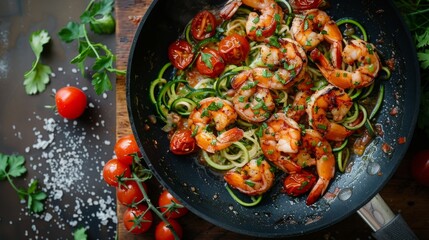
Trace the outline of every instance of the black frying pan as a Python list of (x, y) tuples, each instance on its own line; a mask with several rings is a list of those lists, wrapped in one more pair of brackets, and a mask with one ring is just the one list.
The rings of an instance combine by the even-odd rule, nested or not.
[[(386, 91), (382, 109), (376, 120), (384, 126), (384, 137), (378, 137), (368, 148), (362, 157), (353, 156), (354, 164), (350, 173), (337, 174), (331, 183), (328, 192), (339, 189), (352, 196), (343, 195), (329, 202), (323, 199), (314, 206), (309, 207), (305, 205), (305, 198), (291, 198), (281, 192), (281, 184), (277, 184), (257, 207), (246, 208), (236, 203), (227, 193), (221, 175), (199, 165), (191, 156), (175, 156), (168, 151), (169, 141), (166, 133), (161, 130), (163, 123), (149, 124), (148, 115), (157, 115), (154, 106), (150, 103), (148, 89), (151, 81), (155, 79), (161, 67), (168, 62), (167, 48), (182, 32), (185, 26), (196, 13), (209, 5), (222, 5), (225, 1), (213, 0), (196, 1), (192, 0), (155, 0), (140, 23), (130, 53), (127, 80), (127, 99), (129, 115), (132, 128), (147, 164), (160, 182), (182, 201), (193, 212), (202, 218), (223, 228), (243, 234), (262, 237), (277, 237), (298, 235), (319, 230), (334, 224), (355, 212), (376, 195), (392, 176), (406, 152), (415, 126), (419, 100), (419, 69), (413, 42), (400, 17), (390, 1), (368, 1), (330, 1), (331, 6), (328, 12), (335, 20), (344, 17), (351, 17), (363, 24), (369, 35), (370, 40), (380, 50), (383, 59), (395, 58), (395, 68), (389, 81), (377, 79), (377, 84), (384, 84)], [(387, 143), (393, 147), (393, 153), (389, 155), (381, 151), (382, 143)], [(388, 114), (393, 107), (399, 108), (399, 114), (395, 116)], [(370, 172), (373, 165), (381, 167), (378, 175)], [(398, 137), (405, 137), (408, 141), (404, 144), (398, 144)], [(148, 131), (144, 125), (151, 125)]]

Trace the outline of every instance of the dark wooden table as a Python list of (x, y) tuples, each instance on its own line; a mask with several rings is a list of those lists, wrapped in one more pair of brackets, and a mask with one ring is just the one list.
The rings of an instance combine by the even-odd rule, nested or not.
[[(422, 239), (429, 239), (429, 196), (429, 189), (418, 185), (411, 177), (410, 172), (410, 162), (412, 153), (419, 149), (429, 146), (428, 140), (418, 131), (416, 131), (409, 152), (393, 177), (382, 190), (380, 194), (386, 202), (391, 208), (394, 213), (401, 213), (404, 218), (415, 232), (418, 237)], [(130, 47), (140, 18), (144, 15), (152, 0), (122, 0), (116, 2), (117, 33), (116, 38), (117, 68), (126, 69)], [(293, 239), (371, 239), (371, 230), (361, 218), (356, 213), (341, 222), (320, 231), (299, 237)], [(179, 220), (184, 229), (184, 239), (258, 239), (253, 237), (245, 236), (225, 230), (206, 221), (191, 213)], [(117, 122), (116, 130), (118, 138), (131, 132), (126, 105), (125, 88), (125, 77), (119, 77), (116, 84)], [(118, 233), (119, 239), (149, 239), (153, 238), (153, 234), (149, 233), (142, 236), (135, 236), (128, 233), (123, 227), (122, 214), (124, 207), (118, 205)], [(154, 183), (153, 189), (159, 190), (160, 187)]]

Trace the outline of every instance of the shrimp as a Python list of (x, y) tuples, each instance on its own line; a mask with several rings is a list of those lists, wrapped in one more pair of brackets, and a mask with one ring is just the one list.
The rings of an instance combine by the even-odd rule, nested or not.
[[(230, 129), (225, 131), (226, 128), (237, 120), (237, 114), (230, 102), (216, 97), (210, 97), (200, 101), (200, 105), (191, 112), (188, 120), (188, 124), (195, 135), (196, 142), (199, 147), (204, 150), (211, 153), (227, 148), (233, 143), (240, 140), (244, 136), (244, 131), (236, 127)], [(217, 136), (209, 130), (210, 124), (214, 124), (215, 129), (218, 131), (224, 131)]]
[(304, 78), (299, 82), (295, 85), (297, 92), (294, 97), (291, 107), (286, 111), (287, 116), (298, 122), (306, 113), (306, 109), (308, 100), (310, 97), (314, 92), (312, 88), (314, 85), (312, 80), (309, 74), (305, 73)]
[(331, 65), (326, 58), (318, 49), (315, 49), (309, 54), (318, 67), (323, 75), (331, 84), (343, 89), (356, 88), (361, 88), (366, 87), (372, 84), (380, 69), (380, 60), (373, 45), (362, 40), (356, 40), (351, 40), (349, 44), (347, 44), (342, 53), (342, 58), (344, 62), (350, 65), (356, 65), (357, 69), (351, 72), (337, 68)]
[(282, 170), (289, 173), (297, 172), (301, 171), (301, 167), (291, 160), (290, 154), (299, 152), (299, 143), (301, 139), (301, 131), (298, 124), (293, 119), (289, 118), (283, 113), (275, 113), (261, 126), (262, 130), (262, 135), (260, 138), (260, 142), (261, 148), (266, 158)]
[(304, 16), (296, 16), (293, 20), (291, 28), (292, 34), (294, 38), (305, 50), (305, 51), (309, 51), (316, 48), (321, 42), (325, 41), (331, 44), (330, 52), (331, 54), (332, 63), (338, 68), (341, 66), (342, 38), (341, 32), (335, 22), (328, 16), (326, 12), (316, 9), (311, 9), (303, 12)]
[(264, 41), (268, 37), (274, 34), (278, 24), (283, 20), (283, 9), (273, 0), (230, 0), (220, 12), (220, 16), (224, 19), (230, 19), (235, 13), (242, 4), (244, 4), (260, 12), (260, 14), (254, 12), (250, 12), (246, 23), (246, 32), (248, 37), (253, 40), (258, 41)]
[(271, 170), (270, 164), (266, 160), (262, 160), (252, 159), (247, 164), (240, 168), (236, 168), (229, 171), (224, 175), (224, 179), (229, 185), (243, 193), (251, 196), (260, 195), (264, 193), (270, 189), (273, 185), (275, 178), (274, 174)]
[(253, 70), (254, 79), (257, 81), (259, 86), (271, 89), (284, 90), (289, 88), (298, 80), (302, 77), (305, 72), (305, 68), (308, 62), (307, 57), (301, 46), (295, 41), (288, 39), (279, 39), (279, 45), (278, 47), (262, 45), (261, 49), (260, 60), (257, 60), (256, 66)]
[(249, 122), (254, 123), (262, 122), (269, 118), (271, 114), (275, 107), (274, 101), (269, 89), (264, 88), (257, 86), (257, 83), (253, 81), (252, 70), (248, 70), (240, 73), (233, 78), (231, 82), (232, 89), (237, 89), (232, 99), (232, 102), (236, 111), (241, 118)]
[(327, 188), (331, 179), (334, 177), (335, 171), (335, 158), (332, 152), (332, 149), (329, 143), (322, 137), (320, 133), (315, 130), (311, 129), (306, 129), (302, 137), (302, 144), (299, 151), (297, 155), (293, 157), (293, 160), (303, 167), (311, 166), (316, 165), (317, 172), (319, 178), (315, 185), (310, 192), (307, 198), (306, 204), (311, 205), (319, 199), (323, 195)]
[[(346, 137), (350, 136), (353, 132), (337, 122), (342, 120), (348, 112), (353, 104), (352, 99), (343, 90), (339, 89), (332, 85), (329, 85), (322, 89), (315, 92), (310, 99), (306, 111), (309, 118), (309, 123), (312, 128), (320, 132), (326, 139), (334, 141), (343, 141)], [(327, 118), (328, 112), (332, 114), (333, 121), (331, 121)]]

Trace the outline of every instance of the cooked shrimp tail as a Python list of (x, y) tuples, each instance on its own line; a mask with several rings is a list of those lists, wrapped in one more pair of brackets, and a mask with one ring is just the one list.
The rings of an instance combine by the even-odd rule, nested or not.
[(355, 65), (358, 67), (353, 71), (344, 70), (332, 65), (326, 57), (317, 49), (312, 50), (310, 54), (311, 59), (315, 62), (324, 77), (333, 85), (343, 89), (356, 88), (361, 88), (366, 87), (372, 84), (380, 69), (380, 61), (373, 45), (361, 40), (351, 40), (349, 44), (347, 44), (342, 53), (342, 58), (344, 62), (350, 65)]
[(233, 128), (224, 132), (216, 137), (213, 133), (204, 130), (197, 134), (195, 137), (197, 144), (200, 148), (210, 153), (213, 153), (224, 149), (230, 146), (235, 142), (239, 141), (243, 136), (245, 132), (241, 129), (237, 128)]
[(270, 189), (273, 185), (275, 177), (268, 162), (264, 160), (253, 159), (241, 168), (236, 168), (229, 171), (224, 175), (224, 179), (229, 185), (243, 193), (251, 196), (260, 195), (264, 193)]
[(314, 204), (325, 192), (329, 184), (329, 180), (324, 179), (319, 177), (319, 178), (315, 185), (310, 192), (306, 200), (306, 205), (309, 205), (307, 206)]
[[(237, 128), (233, 128), (226, 131), (227, 127), (235, 122), (237, 118), (237, 114), (232, 105), (229, 101), (215, 97), (208, 97), (199, 102), (200, 106), (194, 109), (191, 113), (188, 120), (188, 124), (195, 134), (195, 138), (198, 146), (204, 150), (211, 153), (227, 148), (234, 142), (240, 140), (244, 134), (243, 130)], [(209, 131), (209, 124), (213, 124), (217, 132), (223, 132), (216, 136), (215, 131)]]
[(220, 17), (225, 20), (231, 19), (238, 9), (242, 4), (242, 1), (240, 0), (229, 0), (221, 10), (220, 13)]

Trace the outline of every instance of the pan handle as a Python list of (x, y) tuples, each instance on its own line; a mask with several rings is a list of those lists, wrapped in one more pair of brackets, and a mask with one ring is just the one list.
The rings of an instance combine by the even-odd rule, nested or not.
[(358, 210), (358, 213), (372, 229), (374, 231), (373, 235), (376, 239), (381, 240), (413, 240), (418, 239), (417, 237), (404, 220), (400, 214), (395, 215), (379, 194), (378, 194), (364, 206)]

